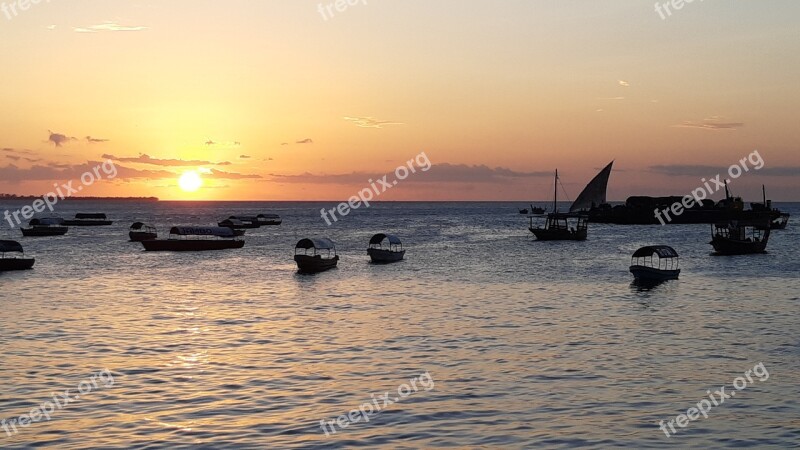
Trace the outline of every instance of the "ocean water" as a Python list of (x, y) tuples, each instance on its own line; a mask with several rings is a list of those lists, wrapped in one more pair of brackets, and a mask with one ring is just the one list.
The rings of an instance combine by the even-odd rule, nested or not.
[[(773, 232), (766, 255), (712, 257), (709, 225), (623, 226), (592, 224), (587, 242), (536, 242), (514, 203), (378, 203), (327, 226), (318, 213), (327, 203), (70, 203), (60, 205), (59, 214), (69, 218), (76, 212), (104, 212), (117, 222), (109, 228), (72, 228), (64, 238), (24, 238), (3, 223), (0, 238), (15, 237), (37, 261), (33, 271), (0, 274), (0, 420), (15, 420), (70, 388), (73, 400), (11, 434), (0, 428), (0, 448), (108, 449), (195, 448), (654, 448), (800, 447), (800, 263), (798, 257), (800, 204), (776, 204), (794, 215), (787, 230)], [(154, 223), (162, 233), (174, 224), (211, 224), (230, 215), (277, 211), (284, 225), (248, 231), (244, 249), (201, 253), (145, 253), (139, 243), (127, 242), (127, 227), (137, 219)], [(648, 289), (633, 286), (628, 267), (633, 250), (647, 244), (670, 244), (682, 255), (682, 279)], [(313, 276), (298, 275), (292, 258), (294, 243), (306, 236), (326, 236), (335, 240), (341, 260), (337, 269)], [(407, 250), (406, 261), (388, 266), (369, 265), (365, 249), (371, 234), (387, 231), (401, 236)], [(668, 437), (659, 427), (724, 387), (736, 394)], [(369, 402), (381, 411), (344, 420), (326, 434), (319, 421), (334, 421)], [(741, 391), (730, 386), (749, 369), (753, 375)], [(399, 401), (383, 406), (385, 392)]]

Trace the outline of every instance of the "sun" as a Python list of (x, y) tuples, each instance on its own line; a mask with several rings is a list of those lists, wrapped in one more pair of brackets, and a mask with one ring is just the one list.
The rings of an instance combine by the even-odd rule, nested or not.
[(181, 189), (186, 192), (195, 192), (203, 185), (203, 181), (199, 174), (195, 171), (190, 170), (183, 173), (179, 179), (178, 184)]

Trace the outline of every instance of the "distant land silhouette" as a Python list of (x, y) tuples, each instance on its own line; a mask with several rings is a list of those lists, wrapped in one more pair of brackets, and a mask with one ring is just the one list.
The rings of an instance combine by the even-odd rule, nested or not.
[[(156, 197), (69, 197), (64, 200), (91, 201), (137, 201), (156, 202), (160, 199)], [(0, 200), (34, 200), (43, 198), (43, 196), (28, 195), (22, 196), (23, 195), (6, 194), (0, 193)]]

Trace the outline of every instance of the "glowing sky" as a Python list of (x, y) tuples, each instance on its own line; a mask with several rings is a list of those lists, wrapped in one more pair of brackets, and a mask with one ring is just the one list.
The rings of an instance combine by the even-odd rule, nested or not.
[[(529, 200), (550, 198), (551, 172), (557, 167), (572, 198), (603, 165), (616, 159), (608, 197), (619, 201), (630, 195), (683, 195), (758, 148), (766, 166), (733, 182), (733, 193), (756, 200), (763, 182), (774, 200), (800, 200), (797, 111), (800, 100), (800, 1), (696, 1), (662, 19), (651, 1), (619, 0), (466, 1), (362, 0), (331, 16), (319, 1), (198, 0), (52, 0), (0, 15), (0, 193), (44, 194), (56, 183), (79, 177), (89, 164), (113, 157), (120, 176), (87, 188), (81, 195), (157, 196), (166, 199), (341, 200), (424, 150), (434, 165), (430, 171), (416, 174), (386, 193), (384, 200)], [(200, 172), (205, 184), (194, 193), (179, 189), (178, 178), (187, 170)]]

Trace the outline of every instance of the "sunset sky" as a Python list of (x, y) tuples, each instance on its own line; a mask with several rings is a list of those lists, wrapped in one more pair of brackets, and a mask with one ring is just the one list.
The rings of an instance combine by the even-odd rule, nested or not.
[[(385, 194), (381, 200), (545, 200), (551, 197), (552, 172), (556, 167), (571, 198), (608, 162), (616, 160), (609, 187), (609, 200), (623, 200), (630, 195), (684, 195), (757, 149), (766, 165), (731, 183), (734, 194), (759, 199), (762, 182), (774, 200), (800, 200), (800, 128), (796, 112), (800, 103), (800, 2), (789, 0), (755, 1), (696, 1), (662, 18), (650, 0), (467, 1), (361, 0), (339, 12), (329, 1), (191, 0), (45, 0), (22, 11), (17, 3), (6, 0), (0, 14), (0, 193), (42, 194), (104, 160), (113, 158), (120, 176), (85, 188), (81, 196), (156, 196), (162, 199), (275, 200), (341, 200), (424, 151), (434, 168), (413, 175)], [(194, 193), (180, 188), (178, 178), (188, 170), (199, 174), (204, 184)]]

